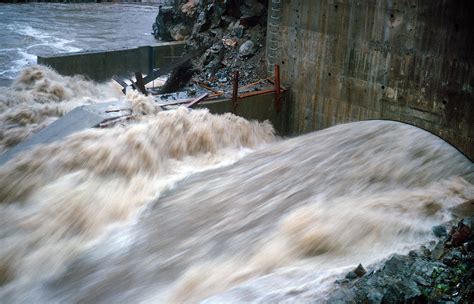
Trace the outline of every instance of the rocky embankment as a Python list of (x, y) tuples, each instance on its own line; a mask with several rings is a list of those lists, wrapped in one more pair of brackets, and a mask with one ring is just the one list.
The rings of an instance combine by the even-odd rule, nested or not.
[(474, 199), (460, 205), (452, 212), (456, 215), (460, 215), (465, 218), (455, 220), (443, 226), (433, 226), (433, 233), (439, 239), (429, 247), (423, 246), (416, 250), (412, 251), (407, 255), (393, 255), (379, 267), (368, 271), (361, 265), (347, 274), (345, 278), (336, 281), (337, 289), (328, 299), (328, 303), (474, 303)]
[(195, 0), (177, 0), (173, 6), (167, 7), (161, 7), (153, 27), (153, 32), (156, 38), (162, 41), (176, 41), (185, 40), (187, 53), (201, 49), (200, 55), (192, 61), (192, 66), (186, 66), (183, 70), (193, 70), (192, 75), (188, 74), (189, 78), (180, 82), (188, 84), (200, 82), (212, 88), (226, 91), (231, 87), (233, 74), (236, 70), (240, 72), (239, 82), (243, 85), (254, 82), (266, 77), (267, 73), (264, 60), (268, 1), (264, 0), (199, 1)]

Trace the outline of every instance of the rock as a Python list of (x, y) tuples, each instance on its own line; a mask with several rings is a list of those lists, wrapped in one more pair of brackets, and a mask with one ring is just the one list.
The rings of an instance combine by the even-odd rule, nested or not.
[(398, 285), (394, 284), (390, 285), (389, 285), (384, 294), (382, 300), (383, 303), (399, 303), (404, 297), (404, 295), (402, 291), (399, 287)]
[(351, 271), (347, 273), (345, 277), (347, 279), (352, 280), (358, 278), (358, 275), (353, 271)]
[(439, 226), (434, 226), (432, 227), (432, 231), (435, 236), (439, 238), (446, 237), (448, 234), (446, 228), (442, 226), (438, 225)]
[(439, 259), (443, 254), (444, 252), (444, 244), (440, 242), (441, 243), (438, 243), (432, 251), (431, 254), (431, 258), (435, 260)]
[(230, 47), (234, 48), (237, 44), (237, 40), (234, 38), (230, 39), (223, 39), (223, 41), (224, 45)]
[(191, 27), (182, 23), (169, 27), (169, 33), (172, 39), (176, 41), (181, 41), (186, 39), (190, 35), (192, 31)]
[(455, 215), (461, 218), (466, 217), (473, 217), (474, 215), (474, 199), (473, 199), (460, 204), (452, 208), (451, 207), (451, 212)]
[(421, 246), (420, 249), (420, 253), (426, 257), (429, 257), (431, 255), (431, 251), (425, 246)]
[(243, 37), (244, 29), (243, 27), (239, 26), (238, 26), (233, 29), (233, 31), (234, 35), (238, 38), (242, 38)]
[(349, 283), (349, 280), (347, 279), (339, 279), (334, 282), (337, 284), (345, 284)]
[(363, 264), (359, 264), (353, 271), (358, 277), (362, 277), (367, 272), (363, 266), (361, 265)]
[(215, 28), (220, 26), (222, 21), (222, 16), (224, 12), (224, 7), (215, 3), (216, 4), (211, 4), (208, 9), (209, 11), (210, 20), (211, 24), (211, 28)]
[(390, 275), (396, 276), (398, 274), (409, 266), (409, 257), (407, 257), (400, 255), (396, 254), (390, 258), (385, 264), (383, 268), (385, 274)]
[(193, 28), (193, 32), (197, 33), (205, 31), (210, 28), (210, 23), (208, 20), (207, 16), (207, 12), (206, 10), (202, 10), (199, 14)]
[(222, 51), (223, 47), (223, 43), (220, 41), (212, 45), (211, 49), (210, 47), (210, 52), (216, 54), (220, 53)]
[(460, 250), (456, 249), (453, 249), (446, 253), (443, 259), (443, 263), (449, 266), (453, 266), (460, 262), (462, 258), (462, 254)]
[(381, 303), (384, 295), (382, 293), (375, 290), (370, 290), (367, 296), (367, 299), (369, 303)]
[(248, 57), (254, 54), (255, 52), (255, 47), (254, 43), (250, 40), (248, 40), (242, 44), (239, 49), (239, 52), (240, 56), (244, 57)]
[(197, 1), (195, 0), (189, 0), (189, 1), (182, 5), (181, 7), (181, 11), (189, 17), (193, 17), (197, 10)]
[(159, 12), (152, 27), (155, 38), (164, 41), (168, 41), (172, 40), (172, 39), (169, 33), (168, 27), (173, 24), (175, 24), (175, 16), (173, 11), (173, 7), (167, 7), (159, 6)]
[(242, 15), (242, 17), (246, 18), (251, 17), (255, 17), (262, 16), (264, 13), (265, 9), (264, 5), (259, 2), (255, 0), (245, 0), (243, 4), (240, 7), (240, 11)]
[(468, 226), (461, 222), (460, 222), (452, 235), (452, 242), (453, 246), (457, 247), (460, 246), (468, 240), (471, 235), (471, 230)]

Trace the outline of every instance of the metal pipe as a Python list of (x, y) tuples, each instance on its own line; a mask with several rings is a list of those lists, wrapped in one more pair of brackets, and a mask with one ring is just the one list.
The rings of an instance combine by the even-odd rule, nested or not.
[(239, 71), (235, 71), (234, 73), (233, 82), (232, 103), (233, 112), (235, 113), (237, 108), (238, 96), (238, 89), (239, 75)]
[(279, 65), (277, 64), (274, 65), (275, 83), (275, 104), (276, 112), (280, 112), (281, 110), (281, 105), (280, 86), (280, 76)]

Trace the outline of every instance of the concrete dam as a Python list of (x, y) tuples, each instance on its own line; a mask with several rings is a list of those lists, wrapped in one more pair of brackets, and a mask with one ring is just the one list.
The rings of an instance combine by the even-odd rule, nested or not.
[(470, 1), (369, 1), (309, 1), (295, 0), (289, 1), (269, 0), (267, 40), (267, 61), (269, 65), (281, 64), (282, 81), (289, 86), (290, 116), (290, 132), (297, 133), (318, 130), (346, 122), (375, 119), (384, 119), (404, 122), (432, 132), (453, 145), (474, 160), (474, 72), (473, 68), (474, 50), (474, 38), (473, 25), (474, 3)]

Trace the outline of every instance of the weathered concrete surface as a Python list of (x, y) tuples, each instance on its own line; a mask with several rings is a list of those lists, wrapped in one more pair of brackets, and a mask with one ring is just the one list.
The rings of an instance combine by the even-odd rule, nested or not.
[(221, 114), (231, 112), (248, 120), (255, 120), (262, 121), (269, 120), (272, 124), (279, 135), (288, 135), (288, 115), (287, 107), (288, 105), (286, 92), (281, 94), (282, 105), (282, 109), (280, 112), (276, 112), (275, 103), (275, 97), (273, 92), (268, 94), (260, 95), (244, 98), (246, 99), (239, 99), (238, 105), (234, 113), (232, 106), (232, 101), (228, 99), (216, 101), (209, 101), (198, 104), (197, 108), (208, 108), (211, 113), (216, 114)]
[(111, 119), (122, 114), (116, 112), (106, 113), (106, 109), (109, 107), (116, 108), (124, 108), (124, 103), (119, 101), (111, 102), (78, 107), (63, 116), (44, 129), (33, 135), (29, 138), (8, 150), (0, 155), (0, 166), (6, 163), (20, 153), (31, 149), (38, 144), (47, 144), (62, 139), (71, 134), (82, 130), (96, 126), (106, 119)]
[(70, 53), (60, 55), (38, 56), (37, 63), (40, 64), (50, 66), (62, 75), (75, 75), (79, 74), (87, 76), (93, 80), (98, 81), (110, 80), (113, 75), (118, 75), (129, 76), (132, 72), (140, 71), (143, 73), (148, 73), (154, 68), (158, 68), (180, 57), (184, 48), (184, 42), (170, 42), (149, 46), (144, 46), (136, 48), (107, 51), (90, 51)]
[(270, 68), (275, 63), (280, 63), (283, 83), (290, 86), (291, 117), (290, 128), (292, 132), (303, 132), (325, 128), (339, 123), (371, 119), (387, 119), (401, 121), (420, 127), (440, 136), (474, 159), (474, 99), (473, 95), (474, 77), (473, 65), (474, 53), (474, 0), (444, 0), (440, 1), (424, 0), (388, 0), (384, 1), (368, 0), (347, 1), (341, 0), (304, 1), (300, 0), (284, 1), (270, 0), (267, 42), (267, 60)]

